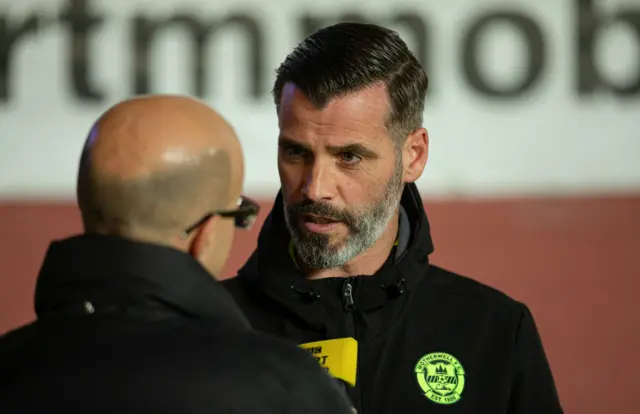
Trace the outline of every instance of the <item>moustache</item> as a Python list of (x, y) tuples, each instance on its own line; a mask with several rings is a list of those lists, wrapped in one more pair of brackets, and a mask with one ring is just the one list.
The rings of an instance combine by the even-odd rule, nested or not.
[(354, 223), (355, 217), (347, 212), (344, 211), (325, 203), (311, 202), (304, 202), (288, 206), (287, 209), (290, 215), (297, 218), (302, 215), (314, 215), (323, 217), (333, 221), (338, 221), (343, 222), (348, 225)]

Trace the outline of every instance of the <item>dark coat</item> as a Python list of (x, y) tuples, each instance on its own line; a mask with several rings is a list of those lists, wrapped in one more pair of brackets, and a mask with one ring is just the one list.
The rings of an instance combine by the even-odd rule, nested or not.
[(314, 280), (306, 280), (297, 269), (289, 249), (290, 238), (283, 217), (282, 195), (278, 195), (275, 204), (260, 233), (257, 249), (237, 277), (223, 282), (256, 329), (286, 338), (297, 344), (330, 338), (353, 337), (359, 342), (357, 385), (348, 392), (359, 414), (433, 413), (460, 414), (561, 414), (562, 410), (550, 368), (532, 315), (526, 305), (493, 288), (431, 264), (429, 258), (433, 250), (428, 221), (417, 189), (414, 184), (406, 186), (401, 203), (402, 208), (398, 244), (381, 270), (374, 275)]
[(16, 414), (58, 412), (67, 414), (128, 413), (206, 414), (233, 413), (350, 413), (349, 403), (338, 384), (326, 375), (308, 353), (285, 341), (252, 332), (247, 321), (226, 291), (191, 256), (170, 248), (128, 241), (113, 237), (88, 235), (51, 243), (37, 282), (35, 306), (38, 317), (36, 321), (0, 337), (0, 414)]

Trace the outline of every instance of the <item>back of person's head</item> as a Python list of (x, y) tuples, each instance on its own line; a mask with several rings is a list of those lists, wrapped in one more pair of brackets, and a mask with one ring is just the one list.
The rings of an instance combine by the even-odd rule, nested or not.
[(278, 69), (273, 91), (273, 95), (276, 106), (280, 104), (282, 92), (286, 83), (294, 83), (317, 107), (322, 108), (332, 100), (380, 83), (384, 84), (387, 90), (390, 110), (387, 125), (400, 144), (409, 132), (422, 126), (424, 106), (428, 85), (428, 78), (422, 66), (396, 32), (378, 25), (359, 23), (339, 23), (319, 30), (310, 35), (292, 51)]
[(187, 97), (167, 95), (151, 95), (131, 99), (121, 102), (106, 111), (93, 126), (85, 143), (80, 162), (77, 186), (77, 195), (85, 232), (118, 236), (133, 240), (166, 245), (188, 252), (202, 263), (212, 274), (219, 274), (229, 255), (234, 233), (234, 218), (247, 219), (257, 212), (250, 208), (237, 213), (243, 179), (243, 159), (240, 145), (233, 129), (216, 111), (200, 101)]

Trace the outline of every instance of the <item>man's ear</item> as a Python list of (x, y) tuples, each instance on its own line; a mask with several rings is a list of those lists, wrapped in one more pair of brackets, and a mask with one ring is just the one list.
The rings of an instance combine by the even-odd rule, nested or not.
[(419, 128), (408, 135), (403, 146), (403, 162), (404, 174), (403, 178), (405, 183), (410, 183), (414, 182), (420, 178), (426, 165), (428, 157), (429, 141), (428, 131), (424, 128)]
[(194, 258), (199, 259), (205, 255), (207, 251), (211, 251), (210, 247), (214, 242), (211, 235), (215, 234), (214, 228), (220, 220), (219, 216), (214, 215), (197, 228), (189, 249), (190, 253)]

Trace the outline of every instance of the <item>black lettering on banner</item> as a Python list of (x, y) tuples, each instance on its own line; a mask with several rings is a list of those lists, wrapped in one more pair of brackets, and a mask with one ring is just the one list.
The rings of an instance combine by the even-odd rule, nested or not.
[(206, 76), (211, 73), (205, 62), (205, 52), (209, 43), (217, 32), (227, 27), (238, 26), (246, 37), (247, 59), (249, 63), (250, 94), (253, 99), (260, 99), (265, 93), (263, 78), (265, 71), (265, 37), (262, 29), (256, 20), (249, 15), (237, 13), (218, 20), (210, 20), (206, 22), (198, 15), (191, 13), (182, 13), (163, 20), (154, 20), (141, 15), (135, 16), (132, 21), (133, 27), (133, 59), (134, 65), (133, 76), (134, 90), (136, 94), (145, 94), (151, 92), (150, 81), (150, 60), (155, 38), (161, 30), (176, 26), (186, 29), (191, 35), (192, 41), (193, 59), (190, 65), (193, 71), (194, 87), (193, 93), (199, 97), (203, 97), (207, 93), (206, 86)]
[(300, 39), (305, 38), (316, 31), (326, 26), (340, 22), (346, 22), (367, 23), (372, 22), (361, 14), (356, 12), (348, 12), (339, 16), (329, 17), (324, 17), (308, 14), (303, 14), (300, 18)]
[[(464, 36), (462, 52), (463, 68), (466, 79), (470, 86), (479, 93), (488, 97), (499, 98), (515, 98), (527, 92), (536, 85), (545, 66), (545, 51), (543, 34), (538, 24), (530, 17), (518, 12), (491, 12), (481, 16), (473, 23)], [(491, 86), (481, 74), (480, 65), (479, 47), (487, 28), (494, 24), (507, 24), (520, 33), (526, 42), (528, 55), (528, 66), (520, 81), (516, 85), (504, 87)]]
[(92, 73), (91, 66), (91, 52), (95, 49), (91, 47), (90, 36), (98, 27), (103, 22), (104, 18), (90, 14), (90, 0), (68, 0), (66, 9), (61, 12), (60, 21), (63, 25), (67, 25), (71, 36), (68, 43), (70, 46), (67, 51), (70, 70), (70, 81), (73, 86), (72, 90), (79, 98), (86, 101), (99, 102), (105, 99), (104, 93), (98, 90), (91, 82), (90, 78)]
[(13, 70), (12, 64), (15, 50), (20, 41), (25, 39), (29, 35), (36, 34), (42, 25), (42, 20), (35, 12), (20, 22), (13, 22), (6, 16), (0, 16), (0, 101), (8, 101), (11, 97), (12, 76)]
[[(159, 35), (170, 29), (182, 31), (190, 36), (186, 46), (193, 52), (185, 65), (185, 74), (193, 83), (190, 93), (202, 97), (213, 94), (206, 82), (215, 75), (207, 63), (214, 60), (206, 58), (208, 47), (221, 32), (232, 31), (239, 36), (238, 43), (245, 47), (242, 65), (227, 61), (215, 63), (219, 67), (242, 66), (247, 68), (246, 89), (238, 91), (253, 100), (260, 100), (268, 94), (271, 69), (268, 65), (266, 42), (270, 27), (260, 15), (249, 12), (234, 12), (224, 15), (203, 13), (186, 5), (178, 11), (160, 18), (147, 16), (142, 10), (130, 19), (131, 36), (113, 59), (121, 61), (130, 53), (133, 59), (129, 79), (132, 87), (126, 94), (152, 93), (154, 69), (151, 60)], [(27, 76), (28, 71), (17, 70), (16, 61), (23, 49), (32, 47), (36, 42), (58, 33), (49, 30), (58, 25), (65, 31), (62, 58), (66, 64), (66, 75), (71, 96), (80, 102), (101, 103), (107, 98), (109, 86), (97, 83), (94, 60), (104, 45), (98, 42), (98, 34), (106, 30), (108, 15), (99, 15), (92, 0), (57, 0), (61, 10), (50, 15), (36, 9), (16, 18), (3, 8), (0, 12), (0, 104), (15, 97), (16, 76)], [(484, 97), (496, 99), (514, 98), (530, 91), (538, 85), (546, 66), (547, 57), (546, 39), (540, 25), (530, 16), (516, 10), (491, 10), (472, 21), (461, 42), (462, 73), (471, 89)], [(597, 0), (572, 0), (575, 14), (563, 23), (562, 30), (571, 30), (575, 56), (574, 87), (581, 98), (590, 97), (599, 91), (607, 91), (614, 97), (637, 97), (640, 93), (640, 7), (634, 3), (615, 9), (599, 9)], [(374, 17), (359, 9), (346, 13), (313, 14), (309, 13), (293, 16), (292, 25), (301, 37), (330, 24), (340, 21), (373, 22), (396, 29), (403, 34), (412, 50), (431, 76), (435, 61), (430, 42), (434, 35), (427, 19), (419, 7), (414, 10), (391, 8), (388, 13)], [(527, 68), (508, 80), (492, 84), (482, 69), (483, 58), (480, 46), (487, 41), (487, 31), (494, 25), (505, 25), (522, 39), (527, 56)], [(596, 47), (608, 28), (628, 28), (625, 34), (634, 42), (638, 62), (626, 80), (613, 80), (597, 66)], [(282, 57), (274, 57), (279, 63)]]
[[(599, 89), (605, 89), (620, 97), (628, 97), (636, 95), (640, 92), (640, 10), (621, 9), (614, 13), (607, 16), (594, 10), (594, 0), (576, 0), (577, 54), (577, 90), (580, 95), (592, 95)], [(605, 78), (598, 69), (595, 60), (595, 49), (597, 37), (602, 33), (602, 29), (615, 24), (627, 25), (635, 34), (636, 51), (639, 59), (634, 80), (626, 84), (617, 84)]]

